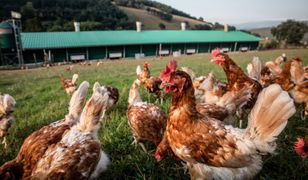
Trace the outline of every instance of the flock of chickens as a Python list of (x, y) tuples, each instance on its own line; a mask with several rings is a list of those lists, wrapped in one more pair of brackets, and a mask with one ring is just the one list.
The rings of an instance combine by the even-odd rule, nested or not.
[[(284, 54), (274, 61), (270, 61), (262, 65), (259, 59), (255, 58), (247, 67), (248, 75), (226, 54), (217, 49), (212, 52), (212, 61), (223, 68), (226, 74), (227, 82), (218, 81), (213, 73), (198, 77), (189, 67), (183, 67), (179, 71), (176, 60), (171, 60), (162, 71), (159, 77), (151, 76), (148, 63), (143, 64), (143, 70), (139, 65), (136, 70), (137, 77), (133, 82), (129, 91), (127, 117), (134, 139), (133, 143), (139, 144), (145, 152), (148, 152), (142, 142), (149, 141), (156, 144), (155, 159), (159, 161), (168, 156), (184, 161), (192, 179), (252, 179), (262, 168), (262, 155), (274, 152), (276, 147), (275, 141), (286, 125), (288, 120), (296, 111), (295, 104), (304, 105), (302, 116), (303, 120), (308, 114), (308, 67), (303, 67), (300, 58), (287, 59)], [(78, 74), (74, 74), (72, 80), (66, 80), (61, 74), (60, 79), (67, 94), (71, 95), (68, 112), (64, 119), (52, 123), (34, 132), (26, 138), (16, 158), (0, 166), (0, 179), (95, 179), (106, 169), (110, 161), (106, 153), (102, 152), (98, 134), (100, 123), (106, 111), (118, 101), (119, 93), (117, 88), (110, 86), (102, 86), (96, 82), (93, 87), (92, 97), (86, 103), (86, 97), (89, 85), (86, 81), (82, 82), (77, 89)], [(0, 136), (7, 149), (6, 136), (14, 118), (12, 114), (16, 102), (9, 94), (0, 95)], [(139, 92), (141, 85), (150, 93), (155, 94), (162, 104), (165, 93), (172, 93), (171, 104), (167, 115), (158, 104), (143, 101)], [(304, 158), (307, 156), (308, 137), (298, 140), (295, 146), (295, 151)], [(249, 113), (246, 122), (244, 118), (244, 113)], [(247, 124), (246, 129), (242, 128), (243, 121)]]

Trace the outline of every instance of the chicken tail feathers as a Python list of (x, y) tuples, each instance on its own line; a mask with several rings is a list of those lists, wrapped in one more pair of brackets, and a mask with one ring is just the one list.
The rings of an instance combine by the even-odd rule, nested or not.
[(289, 118), (296, 112), (293, 100), (292, 100), (287, 92), (282, 90), (280, 86), (276, 84), (273, 84), (266, 88), (261, 91), (259, 95), (256, 103), (249, 115), (248, 120), (248, 126), (246, 130), (246, 134), (253, 140), (258, 150), (265, 153), (273, 153), (276, 147), (275, 141), (277, 137), (282, 131), (285, 127)]
[(78, 122), (77, 127), (80, 131), (85, 132), (97, 132), (100, 126), (100, 120), (106, 110), (108, 103), (109, 96), (106, 88), (102, 87), (103, 88), (98, 88), (94, 91), (92, 96), (88, 101), (85, 106), (81, 114), (79, 124)]
[(78, 74), (74, 74), (72, 78), (72, 84), (76, 84), (78, 79)]
[(78, 89), (73, 94), (70, 101), (69, 106), (69, 116), (71, 116), (74, 120), (78, 119), (81, 113), (83, 105), (84, 105), (86, 99), (87, 93), (89, 87), (89, 83), (87, 81), (83, 81), (80, 85)]
[(141, 95), (140, 97), (139, 88), (138, 90), (140, 83), (140, 82), (137, 78), (133, 83), (131, 87), (129, 92), (129, 96), (128, 101), (129, 105), (131, 105), (138, 102), (142, 102)]
[(258, 57), (254, 57), (252, 61), (252, 62), (247, 65), (247, 70), (249, 77), (258, 81), (260, 80), (260, 77), (262, 65), (260, 59)]
[(22, 177), (23, 169), (22, 171), (22, 166), (14, 160), (13, 160), (6, 163), (0, 167), (0, 179), (6, 180), (15, 179), (21, 179)]
[(65, 79), (62, 73), (60, 76), (59, 74), (59, 78), (63, 85), (64, 85), (65, 81)]
[(139, 64), (136, 69), (136, 74), (137, 76), (141, 74), (142, 72), (142, 70)]

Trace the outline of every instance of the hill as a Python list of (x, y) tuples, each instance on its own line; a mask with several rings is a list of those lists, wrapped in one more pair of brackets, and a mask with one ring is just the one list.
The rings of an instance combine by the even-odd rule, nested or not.
[[(259, 34), (262, 38), (266, 38), (266, 37), (270, 38), (274, 38), (272, 34), (271, 33), (271, 28), (255, 28), (257, 29), (253, 29), (247, 30), (253, 33)], [(308, 33), (306, 33), (303, 38), (302, 41), (307, 41), (308, 43)]]
[(247, 30), (253, 33), (255, 33), (259, 34), (262, 38), (267, 38), (265, 37), (272, 38), (273, 38), (273, 35), (271, 33), (271, 28), (267, 28), (269, 27), (265, 28), (259, 28)]
[(188, 29), (223, 29), (222, 25), (218, 23), (213, 26), (212, 24), (204, 22), (202, 18), (199, 19), (179, 10), (172, 8), (172, 7), (158, 2), (146, 0), (64, 0), (66, 1), (58, 0), (27, 0), (23, 1), (15, 0), (2, 0), (0, 3), (0, 22), (3, 20), (10, 19), (10, 12), (15, 11), (20, 12), (22, 15), (23, 32), (58, 31), (74, 31), (73, 22), (77, 21), (81, 22), (80, 30), (117, 30), (124, 29), (128, 30), (135, 29), (135, 21), (142, 21), (145, 29), (180, 29), (180, 22), (186, 22)]
[(193, 28), (197, 25), (203, 25), (208, 24), (205, 22), (190, 18), (177, 15), (172, 15), (172, 20), (170, 21), (163, 20), (157, 16), (154, 15), (147, 12), (146, 10), (142, 9), (131, 8), (131, 7), (118, 6), (129, 18), (130, 20), (135, 21), (141, 21), (143, 24), (143, 28), (146, 29), (160, 29), (159, 23), (160, 24), (164, 24), (166, 29), (179, 29), (181, 28), (180, 23), (182, 22), (186, 22), (187, 26)]
[(265, 21), (249, 22), (245, 23), (237, 24), (234, 25), (239, 29), (243, 29), (247, 30), (252, 29), (269, 28), (274, 27), (278, 25), (283, 21), (281, 20), (269, 20)]

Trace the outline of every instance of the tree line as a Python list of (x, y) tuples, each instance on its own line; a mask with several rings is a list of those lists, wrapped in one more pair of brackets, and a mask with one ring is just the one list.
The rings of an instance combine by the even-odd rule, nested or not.
[(129, 20), (128, 16), (109, 0), (2, 0), (0, 7), (1, 16), (4, 20), (10, 18), (10, 10), (21, 12), (22, 15), (23, 31), (29, 32), (48, 31), (71, 31), (74, 29), (73, 22), (77, 21), (81, 22), (81, 30), (104, 30), (127, 29), (134, 29), (135, 27), (134, 22)]

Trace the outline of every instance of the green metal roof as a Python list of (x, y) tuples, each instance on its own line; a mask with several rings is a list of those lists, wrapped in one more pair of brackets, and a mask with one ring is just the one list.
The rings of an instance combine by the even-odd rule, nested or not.
[(163, 43), (206, 43), (211, 42), (215, 43), (220, 42), (256, 42), (260, 41), (260, 38), (240, 31), (230, 31), (230, 32), (206, 30), (184, 30), (186, 31), (178, 30), (144, 30), (140, 32), (133, 30), (123, 30), (121, 31), (92, 31), (70, 32), (46, 32), (26, 33), (22, 33), (22, 44), (24, 49), (58, 48), (75, 47), (107, 46), (120, 45), (154, 44)]

